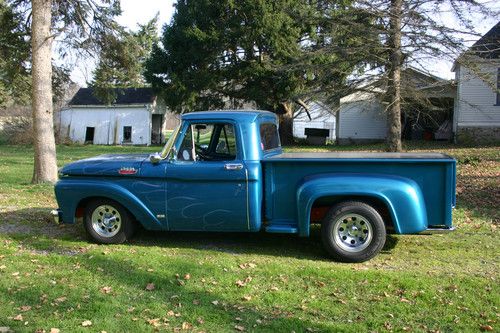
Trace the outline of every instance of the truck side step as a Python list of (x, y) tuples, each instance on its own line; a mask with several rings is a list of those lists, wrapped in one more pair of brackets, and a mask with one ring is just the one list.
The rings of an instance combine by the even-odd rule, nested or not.
[(296, 225), (289, 225), (281, 224), (279, 225), (270, 225), (265, 228), (265, 231), (271, 233), (287, 233), (291, 234), (298, 233), (298, 230)]

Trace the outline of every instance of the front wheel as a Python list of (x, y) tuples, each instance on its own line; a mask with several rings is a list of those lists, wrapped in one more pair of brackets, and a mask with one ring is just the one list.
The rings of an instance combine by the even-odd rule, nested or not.
[(84, 224), (88, 235), (94, 242), (105, 244), (110, 244), (123, 243), (131, 237), (135, 229), (133, 219), (130, 213), (120, 204), (110, 199), (103, 198), (101, 199), (93, 199), (85, 208)]
[(362, 202), (353, 201), (349, 202), (345, 202), (335, 205), (326, 216), (322, 224), (321, 231), (323, 244), (327, 252), (337, 260), (344, 262), (361, 262), (369, 260), (378, 254), (385, 244), (386, 238), (386, 230), (383, 220), (377, 210), (371, 206)]

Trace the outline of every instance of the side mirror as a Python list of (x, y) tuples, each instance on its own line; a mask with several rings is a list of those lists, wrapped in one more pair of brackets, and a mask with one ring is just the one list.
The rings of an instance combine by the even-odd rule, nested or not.
[(158, 164), (162, 159), (161, 155), (157, 152), (152, 154), (149, 157), (151, 163), (154, 164)]

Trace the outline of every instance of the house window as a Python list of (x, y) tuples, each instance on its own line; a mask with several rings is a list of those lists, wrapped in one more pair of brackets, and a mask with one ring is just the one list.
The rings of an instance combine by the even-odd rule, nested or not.
[(124, 126), (123, 129), (123, 142), (126, 143), (131, 143), (132, 141), (132, 127), (130, 126)]

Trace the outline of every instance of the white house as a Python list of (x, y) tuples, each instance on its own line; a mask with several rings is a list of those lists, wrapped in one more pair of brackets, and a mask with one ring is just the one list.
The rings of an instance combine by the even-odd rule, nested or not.
[(457, 97), (454, 108), (453, 129), (457, 141), (500, 141), (500, 21), (481, 38), (466, 52), (456, 60), (453, 69), (456, 75), (457, 87)]
[(113, 104), (108, 105), (99, 100), (94, 94), (92, 88), (81, 88), (70, 101), (68, 107), (60, 111), (58, 115), (59, 131), (60, 138), (68, 138), (71, 142), (109, 145), (115, 144), (146, 145), (163, 142), (163, 132), (174, 127), (179, 121), (177, 116), (166, 111), (166, 107), (159, 107), (155, 96), (151, 88), (133, 88), (115, 89), (116, 99)]
[(315, 101), (308, 104), (311, 121), (303, 108), (301, 108), (294, 114), (293, 127), (293, 135), (297, 138), (306, 138), (305, 131), (306, 128), (310, 128), (329, 129), (329, 134), (328, 139), (334, 141), (336, 138), (336, 114), (327, 106), (319, 101)]
[[(405, 101), (402, 112), (402, 134), (404, 139), (451, 139), (451, 130), (444, 132), (445, 125), (451, 123), (455, 93), (455, 88), (452, 82), (432, 75), (412, 67), (407, 67), (402, 72), (402, 83), (403, 97)], [(340, 99), (340, 104), (336, 124), (336, 136), (338, 144), (345, 144), (382, 141), (386, 139), (387, 133), (387, 115), (385, 111), (387, 105), (383, 101), (385, 90), (381, 81), (376, 81), (365, 87), (363, 91), (357, 91)]]

